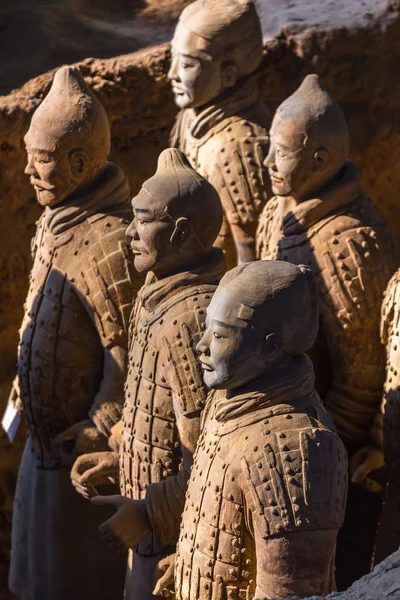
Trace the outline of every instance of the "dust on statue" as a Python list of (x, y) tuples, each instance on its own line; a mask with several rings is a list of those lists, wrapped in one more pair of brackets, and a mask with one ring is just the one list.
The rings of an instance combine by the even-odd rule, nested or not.
[(254, 73), (262, 61), (263, 51), (261, 26), (253, 0), (197, 0), (184, 9), (180, 17), (172, 42), (172, 61), (168, 76), (171, 82), (176, 104), (181, 109), (170, 137), (171, 145), (180, 149), (187, 155), (194, 168), (213, 184), (220, 195), (224, 211), (224, 221), (217, 243), (225, 251), (228, 268), (255, 259), (254, 241), (258, 217), (270, 193), (268, 177), (264, 177), (262, 163), (268, 148), (268, 129), (271, 121), (269, 113), (259, 98), (257, 85)]
[(20, 335), (17, 382), (29, 433), (19, 473), (13, 513), (10, 589), (22, 600), (60, 600), (66, 598), (107, 599), (123, 593), (125, 564), (124, 557), (115, 557), (108, 548), (97, 543), (97, 525), (111, 513), (105, 508), (102, 515), (76, 493), (70, 482), (69, 470), (77, 454), (106, 448), (111, 428), (120, 418), (122, 408), (128, 321), (136, 288), (140, 285), (140, 278), (134, 271), (124, 240), (130, 212), (128, 180), (118, 166), (106, 160), (110, 150), (110, 127), (105, 111), (76, 68), (66, 66), (57, 71), (49, 93), (34, 114), (25, 141), (28, 157), (27, 173), (35, 190), (38, 201), (45, 209), (38, 223), (32, 247), (34, 261)]
[(311, 269), (279, 261), (260, 261), (238, 266), (224, 276), (207, 310), (207, 330), (198, 345), (205, 382), (211, 389), (202, 418), (202, 429), (190, 478), (177, 551), (175, 579), (177, 600), (196, 600), (233, 598), (282, 599), (292, 595), (306, 596), (327, 594), (335, 589), (334, 564), (337, 531), (343, 522), (347, 483), (347, 461), (345, 449), (315, 390), (313, 364), (305, 353), (311, 347), (318, 330), (318, 304), (314, 278)]
[[(155, 175), (144, 183), (140, 192), (132, 201), (134, 220), (127, 232), (137, 271), (149, 273), (137, 298), (130, 323), (129, 365), (126, 383), (120, 462), (121, 496), (92, 498), (94, 503), (114, 505), (118, 512), (100, 528), (101, 535), (116, 550), (126, 547), (132, 550), (127, 582), (126, 598), (137, 600), (152, 598), (155, 584), (177, 543), (187, 483), (200, 430), (200, 416), (207, 393), (195, 348), (205, 329), (206, 310), (218, 283), (225, 271), (225, 259), (222, 251), (213, 245), (222, 224), (222, 207), (218, 194), (211, 184), (192, 168), (183, 153), (176, 149), (168, 149), (161, 153)], [(78, 488), (84, 476), (80, 470), (75, 482)]]
[(267, 203), (261, 216), (257, 236), (258, 258), (287, 260), (292, 263), (311, 265), (316, 275), (320, 309), (320, 333), (310, 355), (314, 362), (318, 390), (349, 453), (354, 482), (350, 483), (346, 521), (338, 537), (337, 578), (339, 589), (346, 589), (355, 580), (369, 571), (378, 517), (380, 512), (381, 496), (369, 490), (377, 488), (373, 480), (361, 477), (374, 467), (374, 453), (367, 448), (374, 419), (381, 398), (385, 368), (385, 351), (379, 340), (380, 310), (383, 293), (396, 264), (393, 240), (384, 220), (360, 188), (360, 175), (356, 164), (349, 159), (349, 131), (343, 114), (337, 103), (331, 98), (317, 75), (308, 75), (296, 92), (279, 106), (273, 120), (270, 133), (271, 146), (265, 164), (269, 171), (275, 196)]

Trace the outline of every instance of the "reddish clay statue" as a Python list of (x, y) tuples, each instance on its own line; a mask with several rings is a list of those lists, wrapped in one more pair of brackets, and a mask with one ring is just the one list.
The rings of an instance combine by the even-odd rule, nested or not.
[[(348, 159), (349, 133), (341, 108), (331, 99), (317, 75), (308, 75), (298, 90), (278, 108), (270, 130), (271, 148), (264, 165), (268, 168), (275, 197), (268, 202), (261, 217), (257, 235), (257, 251), (260, 259), (278, 259), (311, 266), (316, 276), (320, 308), (320, 335), (310, 355), (314, 361), (318, 389), (350, 454), (360, 451), (353, 459), (353, 471), (358, 468), (364, 457), (363, 445), (368, 442), (370, 429), (382, 394), (385, 358), (379, 335), (381, 298), (395, 265), (395, 255), (392, 237), (382, 217), (360, 189), (360, 176), (356, 165)], [(342, 550), (342, 568), (351, 571), (351, 575), (342, 577), (338, 569), (338, 584), (345, 587), (369, 570), (375, 527), (380, 508), (380, 499), (357, 485), (349, 488), (349, 510), (346, 520)]]
[(217, 243), (226, 253), (228, 268), (255, 258), (254, 241), (258, 216), (264, 205), (270, 190), (268, 178), (264, 176), (262, 165), (268, 146), (269, 113), (258, 98), (258, 89), (253, 74), (262, 61), (262, 36), (260, 22), (253, 0), (197, 0), (184, 9), (180, 17), (172, 42), (172, 61), (169, 74), (176, 103), (180, 109), (171, 137), (171, 145), (180, 149), (186, 154), (195, 169), (214, 185), (220, 195), (224, 211), (224, 223)]
[(32, 248), (34, 261), (21, 331), (18, 360), (18, 383), (29, 434), (19, 474), (14, 506), (10, 587), (17, 597), (24, 600), (105, 599), (122, 596), (124, 581), (124, 557), (117, 558), (97, 541), (97, 526), (109, 513), (100, 514), (76, 493), (70, 482), (69, 471), (76, 454), (107, 448), (107, 439), (113, 424), (119, 420), (122, 408), (128, 321), (133, 301), (134, 287), (139, 285), (139, 276), (134, 273), (131, 259), (124, 243), (127, 220), (130, 214), (128, 181), (117, 165), (106, 161), (110, 150), (110, 131), (106, 113), (75, 67), (63, 67), (56, 73), (50, 92), (34, 114), (25, 141), (28, 154), (27, 172), (35, 189), (38, 201), (45, 209), (38, 225)]
[(135, 547), (126, 597), (141, 600), (151, 599), (159, 561), (175, 552), (187, 483), (200, 429), (199, 417), (207, 394), (195, 349), (205, 327), (205, 312), (225, 268), (222, 250), (212, 247), (222, 223), (222, 207), (216, 189), (195, 171), (180, 150), (170, 149), (161, 153), (156, 174), (144, 183), (142, 189), (132, 202), (135, 218), (127, 232), (135, 259), (135, 266), (139, 272), (148, 272), (145, 284), (139, 293), (131, 319), (128, 374), (126, 383), (120, 463), (121, 496), (93, 498), (93, 502), (101, 504), (112, 503), (119, 511), (100, 528), (103, 538), (115, 549)]
[(343, 521), (347, 483), (347, 463), (345, 449), (313, 386), (314, 381), (313, 364), (305, 354), (314, 341), (318, 328), (318, 303), (313, 274), (309, 268), (278, 261), (260, 261), (236, 267), (224, 276), (207, 310), (207, 329), (197, 347), (204, 371), (204, 382), (214, 391), (210, 393), (202, 419), (202, 429), (189, 482), (176, 561), (176, 599), (181, 600), (204, 600), (232, 598), (283, 599), (294, 594), (302, 596), (328, 593), (335, 589), (334, 566), (336, 535)]
[(399, 548), (400, 544), (400, 462), (399, 443), (400, 409), (400, 345), (399, 341), (400, 297), (400, 270), (398, 270), (389, 282), (382, 308), (381, 333), (382, 342), (386, 347), (387, 356), (386, 371), (386, 377), (382, 402), (375, 418), (374, 425), (371, 431), (369, 444), (365, 449), (366, 460), (362, 464), (360, 477), (367, 477), (372, 470), (387, 464), (387, 481), (383, 508), (380, 520), (373, 563), (377, 564)]

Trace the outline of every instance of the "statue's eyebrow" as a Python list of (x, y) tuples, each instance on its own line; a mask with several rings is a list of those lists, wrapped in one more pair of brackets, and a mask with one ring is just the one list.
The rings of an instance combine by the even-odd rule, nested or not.
[(224, 328), (231, 329), (235, 329), (235, 327), (234, 326), (217, 320), (218, 319), (212, 318), (211, 317), (211, 321), (219, 326), (223, 327)]

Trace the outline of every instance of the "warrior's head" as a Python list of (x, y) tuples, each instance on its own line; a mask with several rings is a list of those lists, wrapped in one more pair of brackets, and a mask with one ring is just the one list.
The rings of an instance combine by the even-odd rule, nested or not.
[(176, 28), (172, 42), (172, 61), (168, 76), (171, 81), (176, 104), (180, 108), (199, 108), (209, 103), (228, 89), (234, 87), (238, 80), (252, 73), (262, 61), (262, 35), (260, 21), (253, 0), (197, 0), (183, 10)]
[(329, 95), (318, 75), (308, 75), (297, 90), (279, 106), (273, 120), (270, 132), (270, 150), (264, 164), (268, 169), (274, 193), (283, 196), (293, 196), (297, 202), (309, 199), (332, 180), (344, 165), (349, 153), (349, 132), (345, 118), (339, 106)]
[(197, 347), (204, 372), (204, 381), (211, 389), (227, 389), (233, 395), (245, 386), (263, 375), (268, 369), (272, 371), (287, 356), (297, 356), (309, 350), (315, 340), (318, 329), (318, 305), (314, 275), (307, 266), (298, 266), (282, 261), (257, 261), (243, 264), (227, 272), (221, 281), (207, 310), (206, 331)]
[(127, 232), (131, 247), (135, 256), (134, 265), (139, 272), (153, 271), (160, 278), (183, 271), (200, 262), (211, 250), (222, 223), (222, 205), (218, 194), (214, 187), (193, 169), (183, 153), (176, 149), (166, 149), (160, 154), (156, 173), (151, 178), (144, 182), (140, 191), (132, 201), (134, 219)]
[(57, 71), (48, 94), (33, 115), (30, 127), (24, 139), (28, 155), (28, 162), (25, 172), (29, 176), (40, 204), (44, 206), (54, 206), (71, 196), (75, 191), (86, 186), (103, 171), (110, 149), (110, 129), (108, 119), (104, 109), (85, 81), (77, 68), (65, 65)]

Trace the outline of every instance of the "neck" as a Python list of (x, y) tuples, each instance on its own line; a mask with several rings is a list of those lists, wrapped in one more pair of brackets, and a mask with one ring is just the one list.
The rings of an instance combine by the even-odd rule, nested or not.
[(238, 396), (246, 394), (250, 394), (261, 391), (265, 386), (265, 384), (274, 381), (278, 372), (278, 380), (281, 376), (279, 373), (286, 373), (293, 359), (293, 357), (283, 354), (266, 368), (262, 373), (255, 378), (241, 386), (227, 390), (226, 395), (227, 399), (232, 399)]
[(72, 193), (66, 198), (48, 207), (50, 209), (61, 207), (72, 199), (76, 196), (78, 197), (85, 193), (93, 187), (95, 187), (98, 181), (104, 172), (105, 168), (105, 164), (102, 168), (97, 171), (88, 179), (86, 179), (76, 187)]
[(154, 268), (152, 272), (153, 272), (157, 281), (170, 277), (179, 273), (183, 273), (189, 271), (194, 271), (202, 265), (209, 257), (211, 253), (202, 253), (194, 255), (188, 256), (179, 261), (178, 260), (172, 265), (170, 265), (164, 268)]
[(316, 198), (321, 195), (321, 192), (332, 184), (335, 180), (339, 178), (343, 167), (343, 164), (338, 170), (336, 168), (334, 172), (327, 175), (310, 189), (307, 189), (293, 196), (296, 203), (299, 204), (308, 200)]

